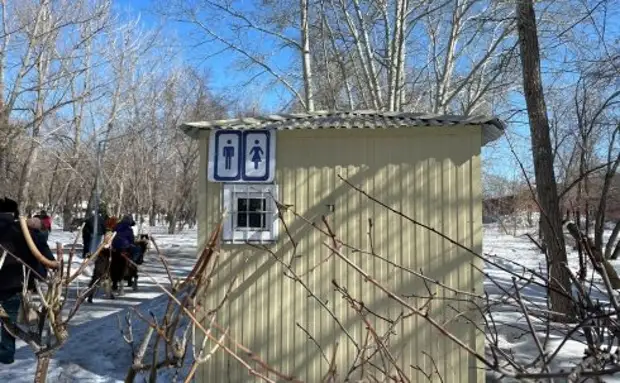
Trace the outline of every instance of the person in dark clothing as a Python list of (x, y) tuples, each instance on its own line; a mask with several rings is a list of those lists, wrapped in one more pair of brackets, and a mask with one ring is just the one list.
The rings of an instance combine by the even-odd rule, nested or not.
[[(41, 265), (38, 261), (31, 253), (27, 245), (20, 226), (13, 213), (0, 212), (0, 245), (8, 252), (19, 257), (29, 267), (38, 272)], [(9, 254), (4, 256), (2, 268), (0, 268), (0, 292), (11, 293), (22, 292), (23, 278), (22, 263)], [(36, 230), (31, 230), (31, 236), (37, 248), (44, 250), (41, 252), (45, 257), (53, 256), (46, 242), (41, 242), (41, 237), (37, 235)], [(32, 219), (28, 224), (33, 225)]]
[[(2, 248), (0, 252), (0, 305), (8, 316), (8, 321), (15, 323), (21, 303), (21, 294), (25, 282), (29, 290), (34, 290), (34, 278), (45, 278), (48, 270), (34, 257), (29, 248), (17, 220), (19, 215), (16, 202), (2, 198), (0, 202), (0, 244)], [(35, 218), (27, 220), (29, 231), (35, 245), (43, 256), (51, 260), (55, 259), (40, 230), (42, 226), (41, 220)], [(9, 364), (14, 363), (15, 347), (15, 338), (2, 326), (0, 333), (0, 363)], [(23, 264), (36, 271), (41, 277), (32, 272), (28, 281), (24, 281)], [(13, 255), (18, 256), (20, 260), (15, 259)]]
[(49, 216), (45, 210), (43, 210), (39, 213), (33, 217), (38, 218), (41, 220), (42, 226), (40, 230), (41, 234), (44, 238), (47, 243), (49, 237), (49, 233), (51, 232), (52, 221), (52, 218)]
[(118, 283), (121, 283), (125, 276), (127, 269), (130, 265), (127, 260), (122, 255), (124, 252), (130, 259), (135, 260), (139, 254), (139, 249), (135, 244), (135, 236), (132, 227), (135, 223), (131, 215), (125, 215), (115, 227), (115, 233), (116, 233), (111, 245), (112, 249), (112, 253), (110, 269), (110, 277), (112, 281), (112, 290), (118, 290)]
[[(0, 363), (5, 364), (10, 364), (14, 363), (15, 350), (15, 338), (2, 326), (0, 333)], [(17, 320), (19, 310), (21, 303), (21, 298), (19, 293), (14, 293), (0, 292), (0, 304), (6, 313), (10, 322), (15, 323)]]
[(117, 225), (115, 229), (116, 234), (112, 243), (112, 247), (121, 251), (125, 251), (129, 253), (133, 261), (136, 262), (141, 252), (139, 247), (135, 243), (135, 236), (132, 227), (136, 225), (131, 215), (125, 215)]
[[(82, 255), (84, 259), (90, 254), (94, 253), (101, 242), (103, 236), (105, 232), (105, 224), (106, 218), (101, 210), (98, 210), (96, 217), (93, 213), (86, 221), (84, 227), (82, 231), (83, 247), (83, 253)], [(95, 217), (97, 222), (95, 224)]]

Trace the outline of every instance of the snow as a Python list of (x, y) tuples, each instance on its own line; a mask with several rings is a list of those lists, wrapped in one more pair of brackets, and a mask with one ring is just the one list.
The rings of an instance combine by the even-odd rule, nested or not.
[[(486, 276), (484, 282), (485, 291), (491, 300), (506, 299), (505, 290), (513, 294), (515, 290), (510, 272), (529, 278), (533, 275), (527, 269), (546, 275), (546, 266), (544, 256), (538, 249), (524, 234), (528, 233), (535, 238), (535, 229), (527, 229), (526, 225), (517, 225), (516, 231), (505, 234), (498, 225), (485, 225), (484, 232), (483, 252), (489, 261), (485, 265)], [(492, 308), (490, 314), (497, 329), (497, 343), (502, 350), (515, 357), (520, 362), (525, 363), (533, 361), (540, 353), (529, 328), (522, 310), (516, 308), (514, 299), (508, 304), (500, 304)], [(551, 364), (551, 371), (570, 368), (581, 361), (584, 355), (585, 343), (577, 334), (563, 344), (565, 336), (574, 325), (552, 324), (553, 328), (547, 337), (546, 325), (530, 317), (541, 344), (546, 345), (545, 350), (549, 355), (554, 354), (559, 346), (562, 346)], [(528, 311), (546, 310), (547, 295), (544, 288), (530, 283), (520, 291), (523, 300)], [(588, 279), (592, 279), (593, 287), (590, 296), (594, 301), (607, 302), (610, 300), (602, 293), (603, 289), (601, 277), (597, 274), (592, 275), (592, 269), (589, 265)], [(568, 245), (568, 266), (575, 274), (578, 269), (578, 254)], [(605, 377), (605, 382), (620, 382), (620, 377)], [(489, 331), (487, 331), (487, 358), (492, 358), (489, 348)], [(619, 261), (610, 261), (616, 270), (620, 270)], [(488, 373), (488, 381), (494, 381), (495, 374)], [(511, 382), (506, 377), (501, 382)], [(533, 368), (531, 372), (542, 372)], [(610, 233), (604, 235), (606, 241)]]
[[(136, 293), (127, 288), (125, 296), (112, 300), (103, 299), (100, 291), (93, 304), (84, 304), (71, 326), (69, 340), (54, 356), (51, 363), (48, 382), (122, 382), (131, 360), (131, 348), (123, 341), (118, 323), (133, 306), (142, 312), (152, 311), (158, 315), (162, 314), (167, 301), (153, 281), (141, 276), (140, 291)], [(507, 299), (502, 289), (513, 290), (511, 275), (506, 270), (521, 274), (525, 273), (523, 267), (544, 272), (545, 268), (543, 256), (532, 242), (523, 235), (527, 232), (535, 233), (520, 222), (511, 227), (511, 234), (505, 234), (497, 224), (485, 225), (483, 251), (491, 261), (485, 264), (485, 290), (492, 300)], [(498, 337), (497, 342), (501, 348), (521, 361), (530, 361), (538, 355), (537, 347), (529, 331), (522, 311), (516, 309), (513, 303), (495, 305), (491, 311), (497, 330)], [(175, 274), (183, 276), (192, 268), (196, 253), (196, 230), (187, 230), (177, 235), (168, 235), (161, 226), (149, 230), (168, 259)], [(0, 382), (31, 382), (34, 374), (35, 360), (33, 353), (23, 342), (19, 341), (15, 364), (8, 366), (0, 365)], [(577, 338), (564, 343), (553, 364), (554, 370), (561, 366), (569, 367), (582, 359), (584, 344)], [(546, 292), (540, 287), (529, 285), (520, 291), (529, 310), (544, 309), (546, 304)], [(551, 333), (546, 343), (543, 324), (534, 321), (537, 335), (546, 346), (547, 351), (552, 353), (564, 338), (558, 330)], [(143, 267), (160, 283), (166, 283), (167, 277), (151, 249)], [(75, 241), (75, 234), (53, 231), (50, 237), (50, 245), (60, 241), (66, 248)], [(146, 326), (137, 318), (134, 322), (134, 333), (142, 334)], [(577, 255), (572, 251), (569, 256), (569, 266), (577, 271)], [(88, 269), (79, 280), (81, 289), (88, 281), (92, 270)], [(163, 382), (173, 381), (174, 370), (169, 370), (161, 375)], [(487, 381), (495, 381), (496, 376), (489, 372)], [(595, 282), (600, 284), (600, 278), (594, 277)], [(620, 381), (606, 378), (607, 382)], [(487, 357), (491, 356), (487, 346)], [(76, 297), (73, 291), (71, 298)]]
[[(133, 307), (142, 313), (154, 312), (158, 317), (162, 317), (167, 300), (154, 281), (150, 279), (142, 272), (139, 277), (139, 291), (125, 290), (125, 295), (112, 300), (104, 298), (101, 288), (95, 297), (93, 304), (84, 303), (72, 321), (69, 330), (70, 338), (54, 356), (49, 367), (48, 381), (61, 383), (70, 382), (90, 382), (94, 383), (123, 382), (131, 360), (131, 348), (122, 338), (119, 327), (119, 317), (123, 324), (126, 313)], [(173, 235), (168, 235), (164, 227), (155, 227), (150, 232), (169, 263), (172, 275), (178, 278), (186, 275), (194, 265), (196, 254), (197, 233), (194, 229)], [(22, 341), (18, 340), (15, 364), (9, 365), (0, 365), (0, 382), (32, 382), (36, 365), (36, 360), (31, 349)], [(151, 247), (140, 270), (148, 272), (156, 281), (168, 287), (168, 276), (156, 256), (156, 251)], [(67, 249), (73, 245), (77, 233), (52, 231), (49, 240), (50, 248), (59, 242)], [(89, 282), (92, 270), (90, 265), (78, 279), (78, 283), (69, 294), (70, 300), (65, 306), (71, 308), (75, 299), (77, 290), (83, 290)], [(134, 318), (133, 324), (135, 335), (144, 333), (146, 326), (140, 319)], [(72, 269), (76, 269), (82, 259), (75, 257), (72, 263)], [(172, 381), (165, 376), (171, 376), (173, 370), (162, 376), (162, 381)], [(81, 242), (81, 237), (78, 241), (78, 247)]]

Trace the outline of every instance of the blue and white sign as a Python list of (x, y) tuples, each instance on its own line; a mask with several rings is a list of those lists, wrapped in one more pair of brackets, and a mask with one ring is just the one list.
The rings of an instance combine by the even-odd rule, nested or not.
[(243, 168), (242, 180), (252, 182), (270, 182), (274, 172), (275, 158), (275, 152), (272, 137), (272, 131), (263, 130), (265, 131), (245, 131), (243, 136), (245, 160)]
[(243, 154), (241, 149), (242, 143), (242, 132), (238, 131), (214, 131), (209, 142), (209, 153), (210, 157), (208, 167), (208, 177), (209, 181), (222, 182), (239, 181), (241, 176), (241, 161)]
[(208, 180), (212, 182), (272, 182), (275, 174), (275, 135), (273, 130), (255, 130), (243, 131), (215, 130), (210, 134), (209, 147)]

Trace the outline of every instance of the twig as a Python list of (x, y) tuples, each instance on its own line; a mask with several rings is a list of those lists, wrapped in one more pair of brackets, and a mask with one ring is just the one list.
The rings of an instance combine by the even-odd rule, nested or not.
[(513, 277), (512, 279), (515, 290), (516, 300), (524, 314), (526, 322), (529, 328), (535, 344), (538, 349), (541, 358), (543, 362), (543, 371), (548, 372), (548, 363), (546, 359), (546, 354), (536, 334), (536, 332), (533, 326), (526, 307), (523, 302), (519, 289), (516, 282), (516, 279)]
[(403, 300), (379, 283), (361, 268), (351, 261), (339, 251), (328, 244), (324, 243), (324, 245), (334, 251), (337, 256), (363, 276), (364, 276), (366, 280), (385, 293), (392, 299), (426, 320), (429, 324), (469, 353), (488, 367), (493, 368), (494, 366), (488, 362), (485, 358), (472, 349), (462, 341), (452, 334), (450, 333), (431, 317), (429, 315), (412, 306)]
[(328, 371), (325, 377), (323, 378), (322, 383), (334, 383), (337, 376), (337, 367), (335, 361), (337, 353), (339, 343), (337, 342), (336, 342), (333, 349), (332, 354), (331, 360), (328, 360), (329, 366)]
[(310, 334), (308, 330), (302, 326), (299, 322), (296, 322), (296, 326), (300, 328), (306, 335), (316, 346), (324, 360), (325, 360), (329, 365), (330, 361), (327, 357), (322, 348), (314, 337)]

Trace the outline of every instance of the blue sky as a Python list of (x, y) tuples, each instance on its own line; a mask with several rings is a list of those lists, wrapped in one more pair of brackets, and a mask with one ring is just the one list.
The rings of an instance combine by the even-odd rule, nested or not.
[[(229, 51), (215, 55), (210, 55), (211, 51), (216, 51), (223, 47), (218, 44), (209, 45), (213, 50), (183, 48), (181, 52), (182, 58), (185, 62), (199, 68), (208, 70), (210, 74), (211, 87), (214, 92), (231, 96), (249, 99), (248, 94), (239, 94), (252, 91), (254, 89), (239, 89), (234, 86), (248, 81), (255, 75), (251, 73), (243, 73), (233, 68), (237, 58), (234, 52)], [(160, 16), (153, 12), (153, 5), (159, 0), (115, 0), (115, 6), (131, 16), (140, 16), (145, 26), (156, 26)], [(252, 94), (253, 97), (259, 97), (261, 105), (270, 112), (277, 112), (284, 102), (279, 88), (267, 93), (262, 87), (260, 94)], [(166, 22), (166, 33), (172, 33), (178, 36), (182, 42), (193, 28), (180, 23)], [(286, 49), (278, 53), (276, 63), (286, 63), (288, 59)], [(256, 42), (263, 45), (263, 49), (267, 49), (265, 40)], [(205, 55), (209, 55), (208, 59), (204, 59)], [(221, 34), (226, 31), (216, 31)]]
[[(236, 57), (233, 52), (227, 52), (213, 56), (203, 61), (206, 49), (194, 49), (184, 48), (182, 52), (182, 60), (209, 70), (213, 92), (258, 102), (265, 112), (277, 112), (283, 106), (283, 100), (278, 93), (280, 87), (272, 87), (267, 90), (263, 87), (254, 87), (238, 88), (239, 84), (248, 81), (255, 73), (244, 73), (233, 68)], [(491, 147), (483, 149), (483, 159), (486, 172), (505, 176), (509, 178), (520, 177), (521, 171), (515, 158), (511, 152), (506, 138), (502, 138)], [(526, 114), (521, 114), (509, 123), (509, 130), (508, 137), (514, 145), (520, 161), (529, 169), (531, 162), (531, 152), (529, 148), (529, 128)], [(134, 17), (140, 14), (143, 22), (146, 26), (154, 26), (158, 24), (158, 16), (151, 13), (152, 5), (156, 0), (116, 0), (115, 6)], [(166, 33), (173, 33), (179, 35), (183, 41), (183, 36), (187, 35), (191, 28), (177, 23), (168, 23)], [(524, 108), (522, 95), (516, 94), (511, 97), (512, 108)], [(274, 61), (278, 65), (285, 65), (289, 60), (286, 51), (282, 49)], [(217, 33), (227, 33), (223, 29), (219, 31), (215, 25)], [(265, 41), (256, 41), (255, 44), (265, 44)]]

